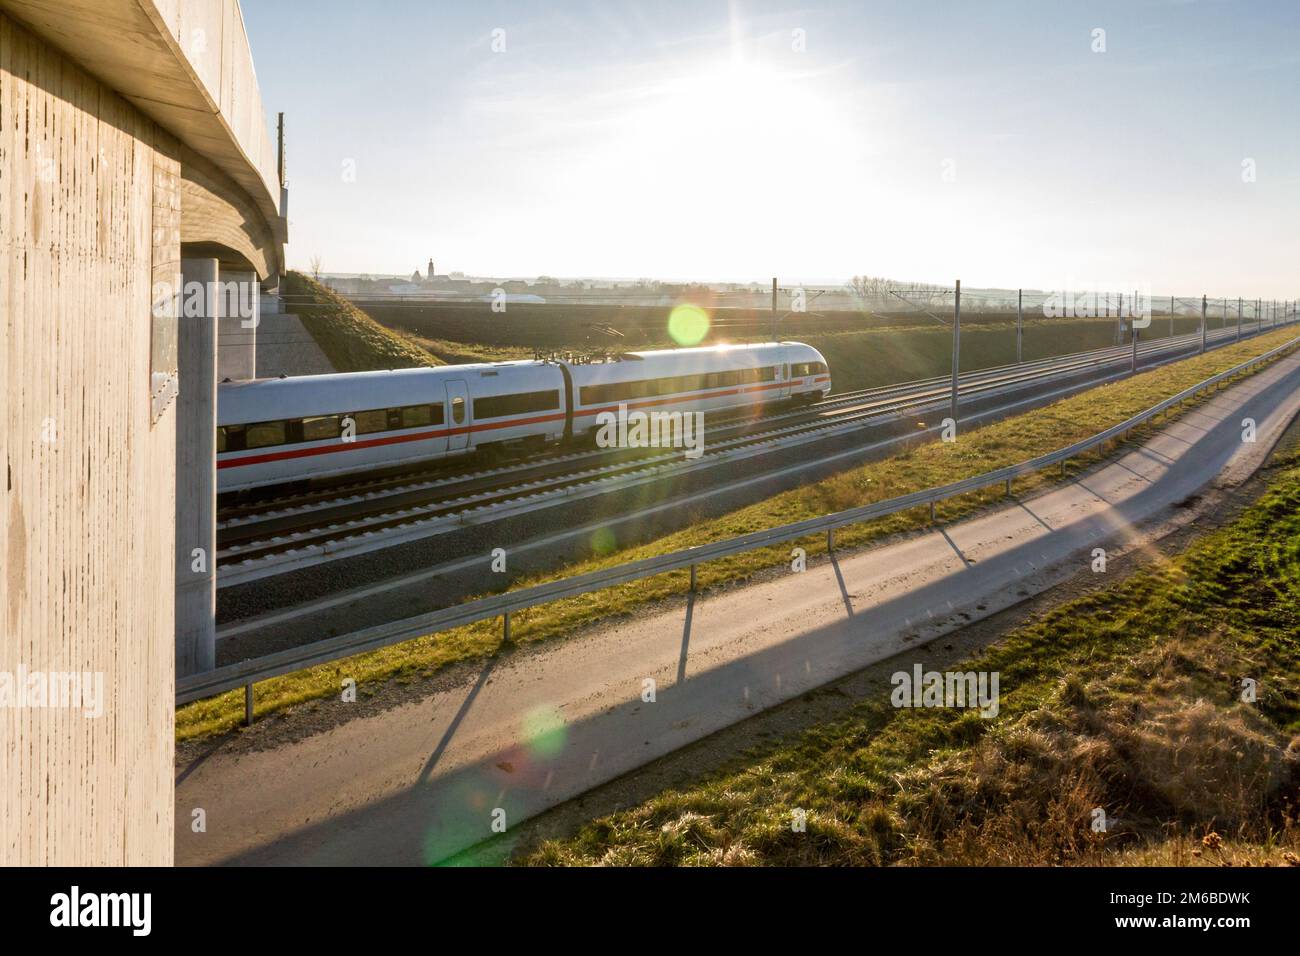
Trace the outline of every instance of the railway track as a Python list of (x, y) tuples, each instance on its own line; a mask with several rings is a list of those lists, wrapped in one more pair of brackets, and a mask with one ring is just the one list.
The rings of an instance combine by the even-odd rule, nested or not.
[[(218, 574), (221, 587), (275, 574), (557, 504), (603, 494), (718, 465), (818, 441), (875, 423), (947, 406), (952, 380), (946, 376), (840, 394), (795, 411), (779, 411), (756, 418), (732, 414), (707, 419), (707, 445), (701, 458), (687, 461), (680, 450), (579, 450), (491, 468), (411, 470), (223, 506), (218, 513)], [(965, 373), (958, 382), (961, 402), (1029, 388), (1063, 378), (1103, 372), (1130, 361), (1131, 346), (1117, 346), (1032, 362)], [(1199, 348), (1199, 332), (1139, 346), (1139, 364), (1145, 368), (1181, 357)], [(1210, 332), (1207, 340), (1217, 346), (1235, 340), (1235, 328)]]

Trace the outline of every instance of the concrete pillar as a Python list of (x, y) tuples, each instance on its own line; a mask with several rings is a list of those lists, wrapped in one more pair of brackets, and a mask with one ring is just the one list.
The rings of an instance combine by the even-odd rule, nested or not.
[(176, 548), (175, 632), (177, 677), (208, 671), (215, 666), (216, 545), (215, 508), (216, 470), (216, 407), (218, 310), (215, 298), (220, 273), (217, 259), (182, 259), (184, 286), (180, 312), (178, 350), (179, 393), (177, 401), (175, 538)]
[(256, 378), (256, 330), (260, 317), (260, 288), (257, 275), (251, 271), (238, 271), (227, 268), (222, 271), (217, 305), (218, 323), (218, 359), (217, 380), (240, 381)]

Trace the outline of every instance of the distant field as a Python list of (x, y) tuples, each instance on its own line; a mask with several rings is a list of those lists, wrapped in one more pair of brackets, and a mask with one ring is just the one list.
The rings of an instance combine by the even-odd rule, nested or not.
[[(534, 350), (628, 349), (670, 347), (667, 308), (512, 304), (504, 314), (492, 313), (486, 304), (441, 304), (433, 306), (385, 303), (364, 303), (365, 312), (442, 361), (453, 364), (532, 357)], [(923, 314), (871, 315), (843, 312), (792, 316), (777, 326), (778, 337), (810, 343), (827, 357), (837, 392), (948, 374), (951, 360), (951, 330)], [(1023, 358), (1030, 360), (1113, 345), (1116, 337), (1114, 319), (1048, 319), (1026, 315)], [(963, 312), (961, 369), (965, 371), (1015, 363), (1015, 313)], [(702, 343), (768, 341), (773, 330), (768, 312), (728, 309), (711, 312), (712, 328)], [(1156, 315), (1143, 335), (1145, 339), (1168, 337), (1170, 325), (1167, 315)], [(1198, 317), (1180, 316), (1174, 320), (1175, 335), (1198, 330)], [(627, 337), (619, 340), (591, 330), (594, 324), (618, 328)], [(1220, 321), (1212, 318), (1210, 329), (1219, 327)]]

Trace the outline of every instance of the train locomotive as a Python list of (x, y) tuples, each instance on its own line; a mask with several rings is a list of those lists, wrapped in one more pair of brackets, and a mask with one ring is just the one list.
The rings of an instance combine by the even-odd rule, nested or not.
[(632, 352), (596, 360), (579, 361), (544, 359), (229, 382), (218, 386), (217, 470), (219, 494), (485, 452), (536, 453), (554, 445), (591, 438), (603, 410), (709, 412), (783, 402), (816, 400), (830, 393), (829, 366), (819, 351), (803, 343), (784, 342)]

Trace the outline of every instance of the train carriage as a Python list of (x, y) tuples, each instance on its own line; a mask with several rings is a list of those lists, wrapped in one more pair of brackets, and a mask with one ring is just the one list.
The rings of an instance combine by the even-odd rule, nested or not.
[(830, 391), (829, 371), (819, 351), (800, 343), (774, 343), (628, 353), (613, 360), (584, 363), (537, 360), (297, 377), (221, 384), (218, 391), (217, 469), (219, 493), (403, 465), (498, 449), (530, 453), (572, 437), (585, 438), (599, 426), (598, 413), (626, 406), (629, 411), (702, 412), (821, 397)]
[(535, 449), (564, 438), (567, 413), (563, 372), (553, 363), (523, 361), (498, 363), (320, 375), (222, 384), (219, 389), (217, 448), (218, 492), (224, 492), (467, 454), (488, 446), (522, 446)]
[(733, 345), (629, 353), (618, 360), (572, 366), (574, 434), (581, 434), (597, 427), (597, 417), (603, 412), (617, 413), (620, 405), (631, 411), (708, 412), (774, 403), (791, 399), (807, 400), (824, 396), (830, 389), (829, 369), (819, 351), (801, 343), (785, 342), (754, 345)]

